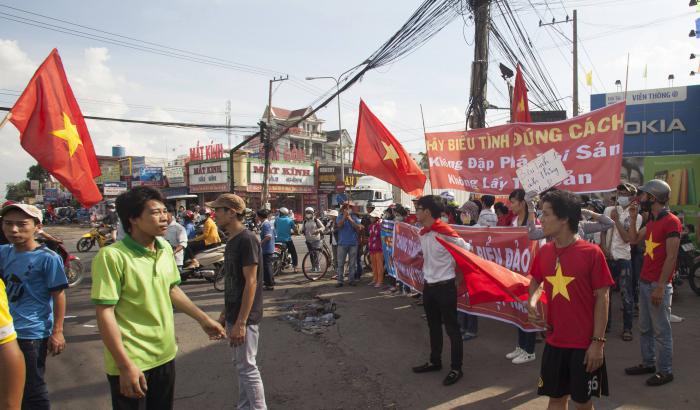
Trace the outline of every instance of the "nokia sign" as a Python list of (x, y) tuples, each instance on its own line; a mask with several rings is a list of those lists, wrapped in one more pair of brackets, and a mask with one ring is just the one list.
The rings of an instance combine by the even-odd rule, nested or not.
[[(623, 149), (623, 155), (630, 156), (668, 155), (677, 154), (700, 154), (700, 146), (698, 140), (700, 133), (700, 116), (696, 113), (700, 112), (700, 86), (689, 86), (635, 91), (629, 91), (626, 96), (625, 131), (625, 139)], [(591, 111), (621, 101), (625, 98), (623, 93), (611, 93), (591, 95)]]

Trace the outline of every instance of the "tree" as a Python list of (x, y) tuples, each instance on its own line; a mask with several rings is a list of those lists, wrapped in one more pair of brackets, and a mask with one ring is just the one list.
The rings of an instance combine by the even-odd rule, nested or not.
[(49, 173), (42, 167), (38, 164), (29, 167), (29, 169), (26, 175), (28, 180), (37, 180), (41, 182), (46, 182), (49, 178)]
[(27, 179), (18, 183), (6, 183), (6, 199), (18, 202), (22, 201), (26, 197), (31, 197), (35, 195), (30, 189), (30, 183)]
[(418, 155), (420, 156), (419, 167), (423, 170), (427, 170), (429, 167), (428, 157), (427, 153), (420, 152)]

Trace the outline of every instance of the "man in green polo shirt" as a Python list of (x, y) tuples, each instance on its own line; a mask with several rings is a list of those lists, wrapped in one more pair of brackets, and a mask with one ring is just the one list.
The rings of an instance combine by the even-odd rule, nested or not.
[(140, 186), (120, 195), (116, 201), (117, 212), (127, 234), (124, 239), (99, 251), (92, 264), (92, 300), (97, 306), (97, 321), (105, 348), (104, 352), (105, 366), (112, 396), (113, 409), (169, 409), (173, 408), (175, 374), (174, 360), (177, 350), (174, 328), (173, 307), (197, 320), (210, 339), (217, 340), (226, 336), (222, 326), (193, 304), (179, 287), (180, 277), (170, 245), (161, 236), (167, 231), (167, 213), (162, 194), (153, 188)]

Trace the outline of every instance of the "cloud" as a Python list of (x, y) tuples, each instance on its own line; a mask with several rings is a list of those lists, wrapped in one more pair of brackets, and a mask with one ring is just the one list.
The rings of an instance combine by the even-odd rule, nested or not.
[(37, 66), (20, 48), (17, 41), (11, 40), (0, 39), (0, 67), (2, 67), (2, 76), (0, 76), (0, 88), (14, 90), (22, 89), (16, 87), (24, 87), (31, 77)]

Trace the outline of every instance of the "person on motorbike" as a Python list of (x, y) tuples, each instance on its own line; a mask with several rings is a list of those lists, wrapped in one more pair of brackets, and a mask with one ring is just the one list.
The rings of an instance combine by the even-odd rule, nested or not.
[(286, 207), (279, 208), (279, 217), (274, 220), (274, 227), (276, 236), (275, 238), (276, 242), (285, 244), (292, 259), (292, 264), (295, 272), (298, 265), (298, 256), (291, 236), (296, 233), (296, 225), (293, 219), (289, 216), (290, 212)]
[(109, 203), (107, 206), (107, 213), (103, 219), (102, 223), (104, 227), (109, 229), (109, 235), (113, 243), (117, 241), (117, 226), (119, 222), (118, 216), (116, 212), (116, 207), (114, 203)]
[(211, 217), (211, 211), (206, 208), (200, 208), (200, 216), (203, 221), (203, 229), (202, 233), (189, 242), (185, 250), (186, 256), (189, 262), (186, 268), (194, 268), (199, 266), (199, 262), (194, 258), (197, 253), (220, 245), (221, 241), (216, 224)]
[(196, 231), (194, 223), (194, 218), (195, 216), (193, 212), (188, 210), (184, 213), (183, 218), (183, 225), (186, 231), (188, 241), (194, 239), (196, 235)]

